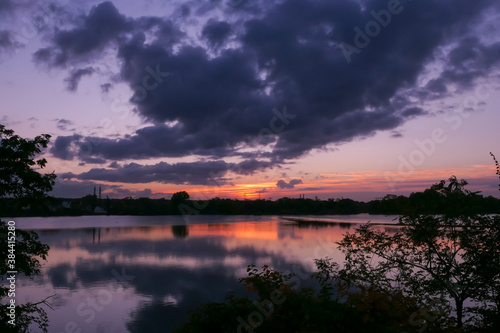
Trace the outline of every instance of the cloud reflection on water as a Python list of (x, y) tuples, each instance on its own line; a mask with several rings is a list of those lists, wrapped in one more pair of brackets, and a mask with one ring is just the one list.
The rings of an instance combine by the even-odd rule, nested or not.
[[(54, 303), (56, 311), (49, 311), (51, 332), (64, 332), (67, 323), (73, 320), (83, 332), (169, 332), (187, 318), (188, 311), (203, 302), (223, 300), (229, 291), (245, 293), (236, 279), (246, 275), (246, 266), (253, 263), (259, 266), (267, 264), (281, 271), (292, 270), (292, 267), (301, 267), (305, 270), (313, 270), (313, 258), (329, 256), (340, 260), (341, 256), (334, 242), (340, 240), (351, 224), (299, 225), (271, 218), (253, 222), (250, 217), (247, 222), (182, 225), (139, 225), (135, 226), (75, 229), (43, 229), (38, 231), (42, 241), (50, 245), (51, 249), (41, 277), (34, 280), (23, 280), (22, 297), (26, 300), (40, 299), (47, 293), (57, 293)], [(106, 292), (112, 296), (110, 302), (99, 311), (95, 311), (95, 319), (87, 323), (91, 316), (82, 314), (83, 310), (91, 311), (81, 303)], [(125, 285), (116, 280), (112, 272), (123, 272), (134, 277)]]

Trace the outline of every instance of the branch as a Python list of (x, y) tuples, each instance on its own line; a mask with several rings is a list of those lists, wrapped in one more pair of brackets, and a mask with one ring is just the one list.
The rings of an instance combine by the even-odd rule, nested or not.
[(54, 309), (51, 304), (47, 302), (48, 299), (53, 297), (57, 295), (58, 294), (54, 294), (49, 296), (48, 296), (42, 300), (35, 303), (29, 303), (26, 305), (36, 306), (40, 304), (44, 304), (50, 308), (50, 309), (54, 310)]

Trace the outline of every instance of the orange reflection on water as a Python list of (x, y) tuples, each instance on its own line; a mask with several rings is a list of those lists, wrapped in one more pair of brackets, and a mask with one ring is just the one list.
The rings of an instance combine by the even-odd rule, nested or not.
[[(63, 248), (52, 247), (51, 257), (74, 264), (79, 260), (92, 260), (97, 259), (101, 262), (108, 262), (110, 254), (105, 250), (108, 246), (125, 241), (138, 241), (146, 243), (158, 244), (175, 240), (213, 238), (220, 240), (219, 244), (230, 253), (243, 248), (267, 254), (262, 257), (279, 256), (288, 260), (301, 262), (307, 267), (314, 268), (313, 259), (323, 258), (327, 256), (342, 261), (343, 257), (337, 246), (336, 242), (340, 241), (346, 232), (353, 232), (357, 225), (349, 223), (298, 225), (288, 221), (270, 220), (268, 221), (253, 221), (233, 223), (198, 224), (173, 226), (168, 225), (82, 229), (72, 238), (71, 247), (66, 240)], [(211, 261), (203, 262), (187, 253), (184, 248), (179, 252), (172, 248), (173, 252), (166, 256), (159, 257), (154, 251), (154, 245), (144, 253), (133, 258), (123, 256), (119, 254), (113, 259), (124, 265), (129, 265), (133, 262), (138, 262), (152, 266), (184, 266), (192, 268), (210, 266)], [(102, 252), (94, 252), (86, 250), (84, 244), (105, 245)], [(244, 268), (247, 264), (243, 258), (231, 258)], [(267, 262), (256, 262), (256, 264), (262, 264)]]
[(242, 222), (244, 223), (212, 224), (203, 224), (172, 226), (155, 226), (139, 227), (117, 228), (94, 228), (92, 238), (94, 243), (111, 243), (116, 241), (131, 240), (148, 240), (153, 241), (173, 239), (175, 235), (172, 228), (185, 228), (185, 237), (203, 237), (220, 236), (230, 238), (255, 239), (261, 239), (274, 240), (278, 239), (278, 225), (273, 222)]
[(278, 239), (278, 227), (276, 223), (272, 222), (242, 222), (244, 223), (225, 224), (190, 225), (188, 229), (190, 236), (200, 236), (204, 237), (209, 236), (221, 236), (229, 238), (232, 237), (246, 239), (261, 239), (274, 240)]

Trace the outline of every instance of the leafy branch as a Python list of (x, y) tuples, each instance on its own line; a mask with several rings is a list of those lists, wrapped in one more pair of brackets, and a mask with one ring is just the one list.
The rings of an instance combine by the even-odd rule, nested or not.
[[(491, 151), (490, 154), (492, 157), (495, 163), (496, 167), (496, 173), (499, 177), (500, 179), (500, 168), (499, 163), (495, 156)], [(500, 190), (500, 183), (499, 185), (499, 192)]]

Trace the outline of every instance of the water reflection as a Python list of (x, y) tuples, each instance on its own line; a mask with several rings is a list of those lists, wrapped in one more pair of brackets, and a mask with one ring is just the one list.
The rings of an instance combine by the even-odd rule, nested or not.
[(169, 332), (187, 318), (188, 311), (206, 301), (222, 301), (229, 291), (244, 293), (237, 279), (246, 275), (246, 266), (253, 263), (259, 266), (267, 264), (283, 272), (298, 268), (308, 271), (313, 269), (313, 259), (328, 256), (341, 260), (341, 256), (335, 244), (352, 225), (351, 223), (329, 224), (307, 224), (299, 225), (273, 218), (267, 220), (209, 224), (137, 226), (73, 229), (38, 229), (41, 241), (50, 245), (49, 257), (43, 269), (43, 275), (32, 280), (22, 278), (21, 300), (38, 300), (50, 294), (58, 293), (53, 302), (56, 311), (49, 311), (51, 332)]
[(175, 238), (185, 238), (189, 235), (188, 228), (186, 225), (175, 225), (170, 228), (172, 228), (172, 232)]
[(357, 225), (352, 223), (346, 222), (330, 222), (326, 223), (321, 221), (309, 221), (305, 220), (295, 224), (298, 226), (296, 227), (301, 228), (310, 228), (319, 229), (328, 228), (328, 226), (337, 226), (341, 229), (347, 229), (345, 230), (352, 229), (350, 228), (356, 226)]

